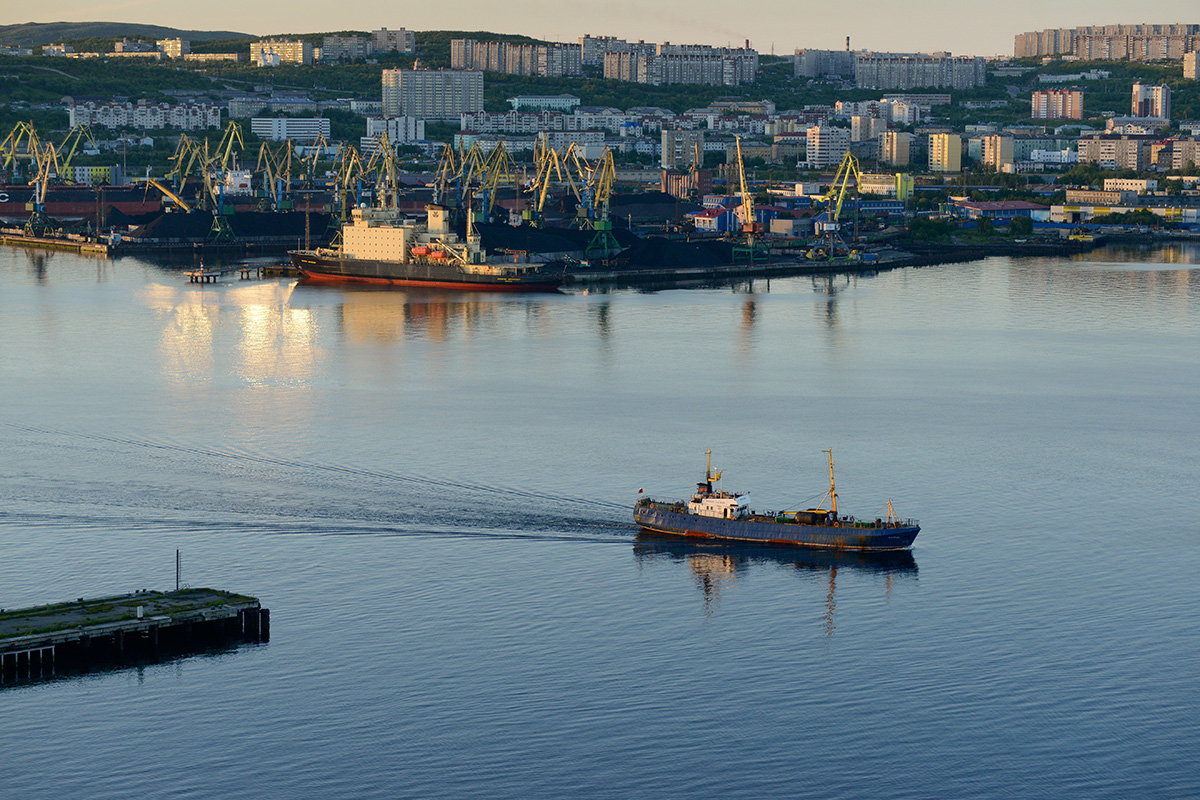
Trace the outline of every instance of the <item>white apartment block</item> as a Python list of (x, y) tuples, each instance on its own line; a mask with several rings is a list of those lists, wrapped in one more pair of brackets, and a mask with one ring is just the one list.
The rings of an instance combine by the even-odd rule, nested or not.
[(312, 143), (320, 136), (327, 138), (331, 135), (330, 120), (322, 117), (312, 118), (252, 118), (250, 129), (253, 134), (264, 140), (280, 142), (289, 140), (301, 143)]
[(945, 53), (913, 54), (865, 52), (857, 54), (855, 70), (856, 87), (887, 90), (927, 87), (965, 90), (986, 85), (986, 61), (980, 57), (955, 57)]
[(377, 53), (388, 52), (411, 53), (416, 51), (415, 33), (404, 28), (396, 30), (389, 30), (385, 27), (371, 32), (372, 50)]
[(685, 169), (691, 167), (695, 160), (695, 153), (698, 146), (702, 158), (705, 151), (705, 136), (701, 130), (662, 130), (661, 135), (661, 155), (660, 164), (663, 169)]
[(382, 89), (384, 117), (413, 116), (425, 119), (459, 120), (463, 113), (471, 113), (483, 110), (483, 73), (479, 71), (445, 70), (415, 70), (391, 69), (382, 71)]
[(385, 134), (391, 144), (410, 144), (423, 140), (425, 136), (425, 120), (412, 116), (399, 116), (386, 118), (367, 118), (367, 138), (374, 139)]
[(277, 65), (285, 63), (295, 63), (307, 65), (311, 65), (313, 61), (313, 47), (309, 43), (299, 40), (269, 39), (250, 44), (250, 61), (261, 66)]
[(821, 168), (840, 164), (846, 153), (850, 150), (851, 138), (851, 131), (844, 128), (820, 125), (811, 127), (807, 130), (806, 145), (806, 161), (810, 167)]
[(204, 104), (179, 104), (119, 103), (99, 104), (89, 102), (82, 104), (74, 104), (69, 107), (70, 126), (85, 125), (114, 129), (129, 128), (144, 130), (154, 129), (199, 130), (221, 127), (221, 107)]

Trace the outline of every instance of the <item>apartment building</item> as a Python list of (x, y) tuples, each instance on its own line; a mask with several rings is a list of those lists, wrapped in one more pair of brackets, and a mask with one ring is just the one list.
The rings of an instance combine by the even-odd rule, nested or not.
[(961, 171), (962, 141), (960, 135), (949, 133), (938, 133), (929, 135), (928, 150), (928, 163), (930, 172), (956, 173)]
[(1183, 60), (1183, 70), (1184, 78), (1194, 80), (1200, 79), (1200, 74), (1197, 69), (1200, 68), (1200, 51), (1194, 51), (1184, 55)]
[(603, 59), (605, 79), (637, 82), (652, 85), (696, 84), (722, 86), (737, 86), (753, 82), (756, 78), (759, 62), (758, 52), (748, 48), (716, 48), (703, 45), (675, 45), (664, 43), (654, 46), (654, 53), (646, 53), (644, 49), (605, 53)]
[(895, 166), (908, 166), (911, 161), (911, 143), (913, 139), (913, 134), (899, 131), (888, 131), (883, 134), (881, 145), (880, 160), (884, 163)]
[(997, 171), (1002, 171), (1004, 167), (1016, 163), (1014, 137), (998, 134), (992, 134), (983, 137), (983, 143), (982, 162), (986, 165), (990, 166)]
[(322, 136), (327, 139), (331, 135), (330, 120), (322, 117), (308, 118), (252, 118), (250, 128), (252, 133), (261, 139), (279, 142), (290, 140), (299, 143), (312, 143)]
[(856, 53), (846, 50), (796, 49), (794, 55), (794, 76), (797, 77), (854, 79)]
[(1029, 32), (1016, 35), (1014, 41), (1014, 57), (1048, 56), (1071, 54), (1084, 61), (1112, 60), (1147, 61), (1179, 60), (1187, 53), (1200, 49), (1200, 24), (1121, 24), (1104, 26), (1090, 26)]
[(392, 52), (405, 53), (414, 53), (416, 49), (415, 33), (404, 28), (396, 30), (390, 30), (385, 27), (371, 32), (371, 42), (373, 52), (378, 53)]
[(412, 116), (424, 119), (457, 120), (464, 114), (483, 110), (483, 73), (475, 70), (420, 70), (390, 69), (382, 71), (382, 88), (384, 117)]
[(1035, 119), (1083, 119), (1083, 91), (1075, 88), (1064, 89), (1041, 90), (1033, 92), (1031, 100), (1031, 116)]
[(864, 52), (857, 54), (855, 62), (855, 82), (857, 87), (887, 90), (927, 87), (966, 90), (986, 84), (986, 61), (980, 57), (956, 57), (946, 53), (913, 54)]
[(693, 130), (664, 129), (661, 133), (661, 159), (660, 164), (663, 169), (686, 169), (692, 166), (695, 161), (695, 153), (698, 148), (702, 158), (705, 150), (704, 135), (703, 131)]
[(367, 137), (373, 139), (386, 135), (391, 144), (410, 144), (423, 140), (425, 136), (425, 120), (412, 116), (398, 116), (385, 118), (367, 118)]
[(806, 143), (806, 159), (807, 165), (813, 168), (821, 168), (838, 165), (850, 149), (851, 141), (851, 131), (847, 129), (838, 127), (822, 125), (810, 127), (807, 132)]
[(153, 104), (142, 101), (136, 102), (97, 104), (93, 102), (73, 104), (69, 107), (70, 126), (84, 125), (114, 129), (127, 128), (142, 130), (158, 129), (199, 130), (221, 127), (221, 107), (204, 104), (185, 104), (173, 105), (165, 103)]
[(887, 129), (887, 121), (876, 117), (855, 115), (851, 119), (851, 142), (861, 142), (875, 139), (882, 135)]
[(313, 64), (313, 48), (311, 44), (300, 40), (268, 39), (250, 44), (250, 61), (261, 66), (276, 65), (284, 63), (294, 63), (308, 65)]
[(1156, 137), (1152, 135), (1127, 135), (1099, 134), (1081, 137), (1078, 142), (1079, 159), (1081, 163), (1094, 163), (1109, 169), (1125, 169), (1142, 170), (1150, 164), (1150, 146)]
[(1135, 117), (1147, 117), (1160, 118), (1169, 120), (1171, 116), (1171, 92), (1169, 87), (1165, 85), (1144, 85), (1140, 83), (1133, 84), (1131, 114)]
[(324, 37), (320, 51), (320, 62), (329, 63), (344, 60), (364, 59), (374, 53), (373, 39), (356, 35), (344, 36), (332, 35)]
[(172, 39), (162, 39), (156, 41), (157, 50), (165, 57), (177, 60), (183, 59), (184, 56), (190, 53), (190, 41), (179, 38)]
[(534, 75), (542, 77), (576, 77), (582, 75), (582, 65), (579, 45), (556, 43), (545, 45), (537, 45), (496, 41), (482, 42), (470, 39), (453, 39), (451, 43), (451, 68), (485, 70), (517, 75)]

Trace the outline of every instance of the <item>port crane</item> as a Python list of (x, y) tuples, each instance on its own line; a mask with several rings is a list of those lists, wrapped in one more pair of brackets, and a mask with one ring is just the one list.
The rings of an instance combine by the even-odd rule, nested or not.
[(574, 223), (577, 228), (594, 231), (594, 235), (585, 248), (585, 255), (589, 258), (607, 258), (620, 252), (621, 248), (614, 235), (609, 213), (612, 190), (615, 182), (615, 166), (611, 152), (606, 146), (600, 159), (593, 164), (581, 156), (571, 144), (565, 157), (579, 180), (577, 217)]
[(815, 246), (809, 250), (808, 257), (814, 260), (835, 260), (841, 250), (851, 258), (857, 257), (857, 252), (850, 249), (842, 238), (840, 218), (846, 195), (850, 191), (852, 178), (855, 192), (862, 181), (858, 160), (848, 151), (844, 156), (830, 186), (823, 198), (827, 219), (816, 222), (816, 232), (818, 236), (825, 236), (827, 241), (824, 247)]
[(741, 148), (741, 136), (735, 138), (736, 150), (736, 164), (739, 178), (740, 200), (736, 215), (740, 223), (740, 243), (733, 246), (733, 257), (735, 261), (741, 256), (751, 263), (756, 261), (769, 259), (769, 249), (759, 240), (765, 229), (756, 219), (753, 197), (748, 190)]

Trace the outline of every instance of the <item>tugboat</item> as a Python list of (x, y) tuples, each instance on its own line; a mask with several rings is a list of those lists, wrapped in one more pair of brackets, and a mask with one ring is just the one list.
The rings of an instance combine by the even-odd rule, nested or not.
[[(832, 450), (825, 451), (828, 455), (830, 478), (829, 490), (815, 508), (791, 512), (759, 513), (750, 510), (748, 494), (713, 490), (713, 483), (721, 481), (721, 473), (712, 471), (710, 449), (704, 481), (698, 483), (696, 492), (688, 502), (656, 501), (648, 497), (639, 500), (634, 509), (634, 521), (644, 529), (659, 533), (707, 539), (801, 545), (811, 547), (858, 550), (898, 550), (910, 547), (921, 529), (917, 520), (897, 518), (889, 499), (887, 517), (864, 521), (839, 513)], [(829, 508), (822, 508), (827, 499)]]

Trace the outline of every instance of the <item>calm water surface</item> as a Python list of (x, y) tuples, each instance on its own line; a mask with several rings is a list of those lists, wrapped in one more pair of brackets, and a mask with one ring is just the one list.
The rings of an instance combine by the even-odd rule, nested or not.
[[(185, 582), (256, 594), (272, 609), (272, 641), (227, 653), (0, 690), (3, 797), (1070, 797), (1199, 796), (1200, 520), (1200, 249), (1185, 245), (1150, 251), (1102, 250), (1078, 260), (991, 260), (854, 278), (780, 280), (701, 290), (515, 297), (336, 290), (274, 280), (191, 286), (174, 267), (3, 249), (0, 261), (0, 607), (173, 585), (175, 548), (182, 549)], [(880, 515), (889, 500), (924, 527), (911, 552), (882, 558), (686, 545), (638, 536), (629, 518), (636, 492), (683, 497), (701, 474), (709, 447), (729, 489), (750, 489), (756, 508), (792, 508), (819, 498), (827, 484), (822, 449), (834, 448), (842, 506), (859, 516)]]

